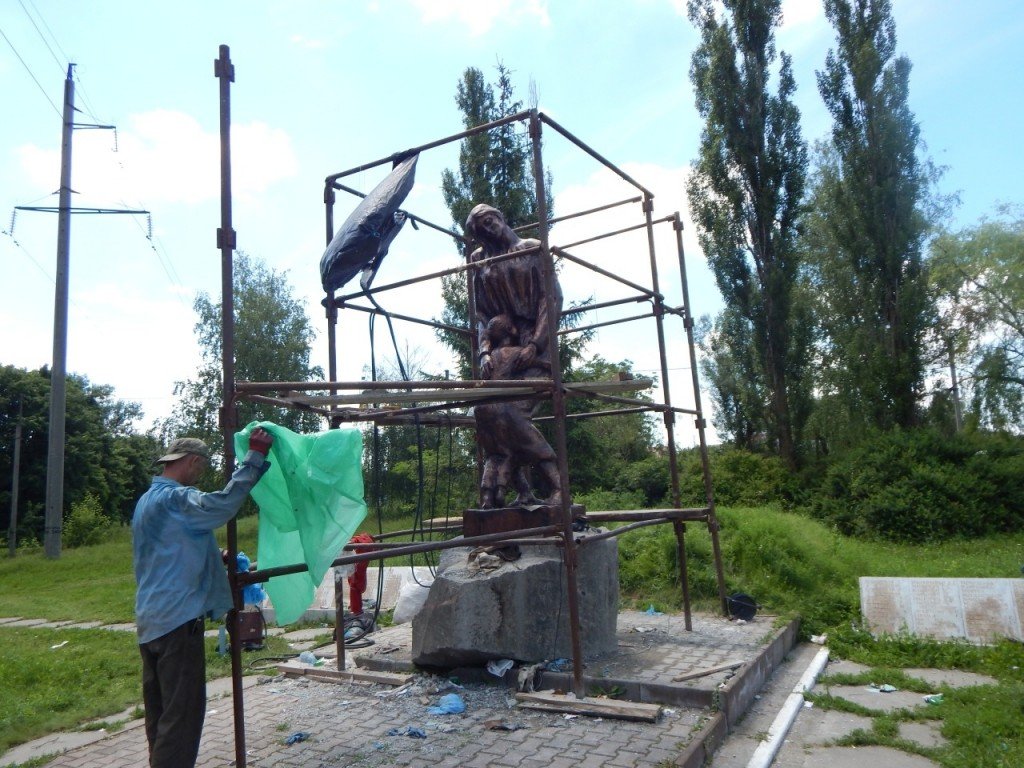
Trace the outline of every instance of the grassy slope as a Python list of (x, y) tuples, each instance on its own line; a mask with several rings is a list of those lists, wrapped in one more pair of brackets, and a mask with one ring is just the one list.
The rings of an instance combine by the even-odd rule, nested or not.
[[(719, 510), (727, 592), (741, 591), (752, 595), (767, 613), (786, 615), (800, 614), (804, 621), (804, 632), (814, 634), (859, 617), (859, 576), (976, 577), (1018, 577), (1024, 558), (1024, 534), (915, 546), (852, 539), (838, 535), (816, 521), (770, 508)], [(666, 526), (639, 530), (622, 538), (620, 545), (620, 578), (624, 602), (645, 607), (651, 602), (673, 608), (681, 605), (674, 536)], [(705, 527), (691, 524), (687, 532), (687, 553), (693, 598), (698, 605), (713, 609), (717, 595), (709, 538)]]

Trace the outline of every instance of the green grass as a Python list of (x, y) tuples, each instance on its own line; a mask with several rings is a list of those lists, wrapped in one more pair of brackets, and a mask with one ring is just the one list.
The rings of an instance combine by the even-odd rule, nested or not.
[[(135, 633), (121, 631), (23, 627), (0, 627), (3, 652), (0, 656), (0, 753), (12, 746), (56, 731), (95, 728), (85, 722), (121, 712), (141, 703), (141, 665)], [(230, 675), (230, 655), (218, 655), (216, 638), (207, 638), (207, 680)], [(296, 655), (281, 638), (271, 637), (263, 650), (243, 653), (243, 662), (247, 666), (267, 657)], [(124, 721), (105, 724), (109, 731)], [(253, 675), (259, 671), (249, 668), (246, 672)], [(60, 649), (51, 647), (66, 642)]]
[[(993, 646), (975, 646), (960, 642), (939, 642), (906, 636), (890, 637), (876, 641), (865, 632), (841, 628), (828, 643), (834, 653), (869, 666), (868, 670), (858, 674), (826, 675), (820, 679), (818, 688), (825, 692), (806, 696), (821, 708), (848, 711), (872, 718), (872, 728), (858, 730), (836, 742), (844, 746), (887, 746), (922, 755), (948, 768), (1012, 768), (1024, 764), (1024, 645), (1007, 639)], [(830, 696), (830, 685), (864, 685), (882, 680), (901, 689), (923, 694), (941, 692), (944, 700), (938, 705), (886, 713), (871, 710)], [(900, 668), (909, 666), (962, 669), (986, 674), (996, 678), (996, 684), (961, 688), (937, 687), (908, 675)], [(943, 747), (925, 748), (899, 738), (898, 724), (914, 720), (940, 721), (942, 735), (950, 742)]]
[[(0, 752), (13, 745), (54, 731), (76, 727), (86, 720), (110, 715), (137, 704), (141, 699), (139, 653), (135, 635), (131, 633), (100, 630), (37, 629), (29, 628), (4, 628), (2, 632), (3, 653), (0, 657)], [(50, 647), (65, 641), (66, 645), (55, 650)]]
[[(744, 592), (753, 596), (762, 607), (762, 613), (802, 617), (804, 635), (817, 634), (859, 619), (859, 576), (993, 577), (1018, 578), (1024, 558), (1024, 533), (967, 541), (954, 541), (925, 545), (902, 545), (853, 539), (839, 535), (817, 521), (770, 507), (718, 510), (727, 593)], [(657, 607), (677, 609), (681, 606), (675, 537), (667, 525), (637, 530), (620, 538), (620, 577), (623, 605), (646, 608), (651, 602)], [(715, 610), (717, 591), (710, 540), (705, 525), (691, 524), (687, 527), (686, 546), (692, 600), (700, 608)]]

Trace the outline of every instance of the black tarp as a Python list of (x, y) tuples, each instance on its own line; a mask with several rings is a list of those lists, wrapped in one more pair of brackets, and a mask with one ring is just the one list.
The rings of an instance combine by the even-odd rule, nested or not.
[(362, 285), (365, 290), (407, 217), (398, 209), (413, 186), (418, 155), (412, 155), (400, 163), (362, 200), (336, 232), (321, 259), (320, 268), (324, 291), (336, 291), (347, 283), (359, 272), (363, 271)]

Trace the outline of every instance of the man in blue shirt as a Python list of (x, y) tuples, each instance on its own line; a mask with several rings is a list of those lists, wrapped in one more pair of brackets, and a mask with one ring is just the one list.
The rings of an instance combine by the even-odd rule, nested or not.
[(206, 708), (204, 618), (220, 618), (233, 604), (224, 564), (213, 531), (235, 516), (248, 494), (270, 466), (266, 458), (274, 437), (259, 427), (250, 436), (248, 452), (223, 490), (204, 494), (193, 486), (209, 463), (209, 448), (196, 438), (177, 438), (159, 460), (164, 468), (138, 502), (132, 521), (134, 570), (137, 583), (136, 620), (143, 670), (143, 692), (151, 768), (191, 768), (196, 762)]

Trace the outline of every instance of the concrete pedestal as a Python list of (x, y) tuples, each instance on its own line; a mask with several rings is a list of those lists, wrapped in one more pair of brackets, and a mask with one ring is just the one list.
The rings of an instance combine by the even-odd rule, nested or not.
[[(479, 665), (493, 659), (509, 659), (529, 663), (572, 656), (565, 573), (561, 547), (550, 545), (521, 546), (522, 557), (494, 568), (480, 567), (469, 558), (470, 549), (452, 549), (444, 552), (425, 606), (412, 622), (412, 661), (419, 666), (448, 667)], [(618, 578), (617, 538), (611, 538), (577, 546), (580, 626), (581, 643), (584, 659), (613, 653), (617, 648)]]

